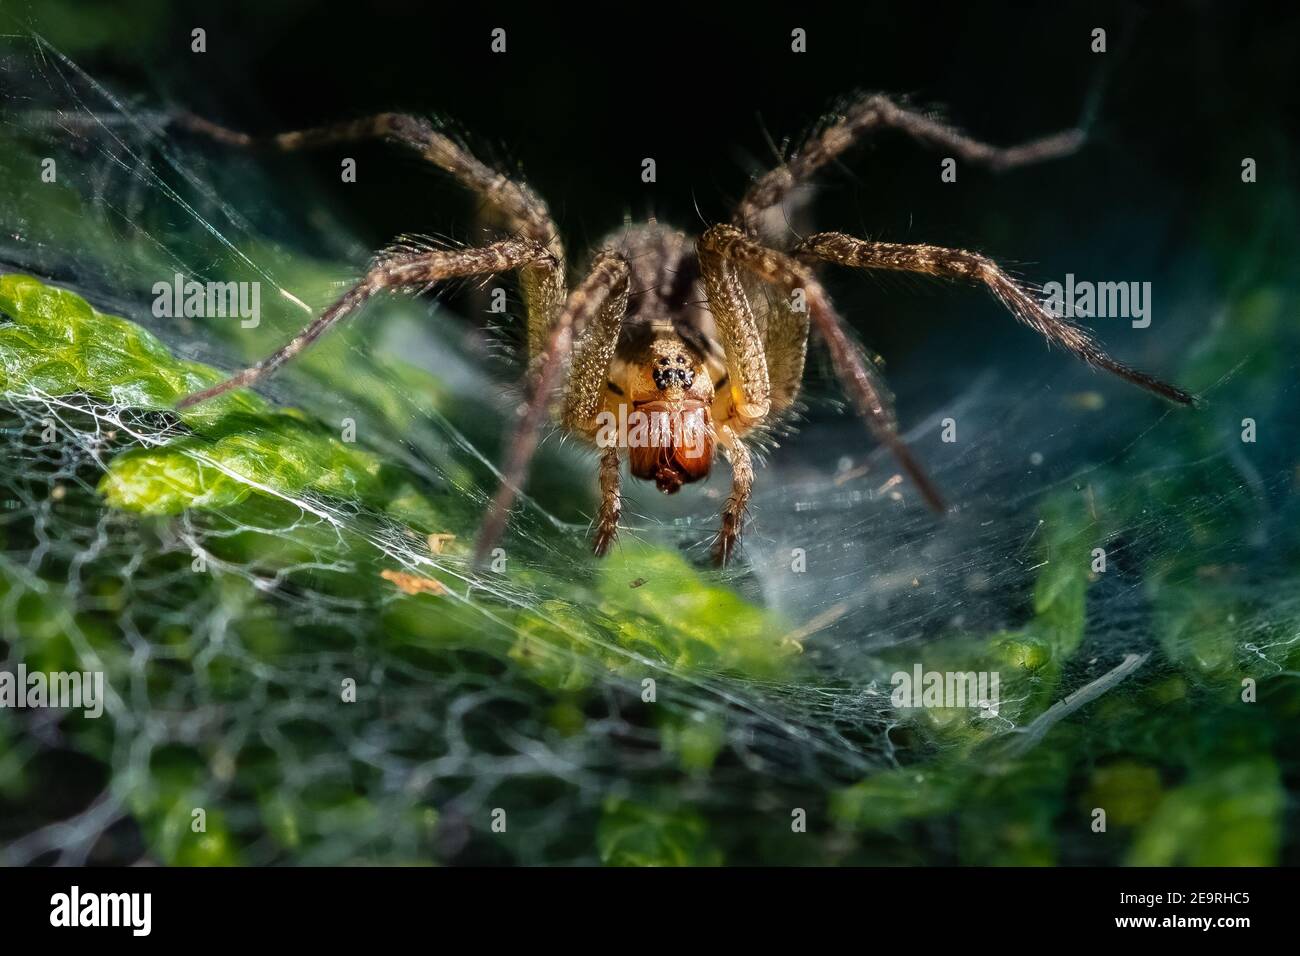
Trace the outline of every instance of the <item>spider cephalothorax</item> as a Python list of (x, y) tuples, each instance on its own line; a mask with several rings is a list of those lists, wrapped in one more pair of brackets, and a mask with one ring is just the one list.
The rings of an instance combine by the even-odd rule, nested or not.
[(961, 249), (867, 241), (833, 231), (812, 235), (795, 244), (766, 234), (790, 193), (872, 131), (891, 127), (967, 161), (1000, 170), (1071, 153), (1083, 139), (1075, 130), (1005, 149), (988, 146), (882, 95), (861, 97), (827, 122), (782, 165), (754, 181), (728, 224), (715, 225), (696, 238), (654, 223), (631, 224), (601, 241), (577, 284), (570, 289), (563, 243), (545, 203), (525, 185), (497, 173), (423, 119), (391, 113), (337, 126), (287, 133), (262, 142), (189, 115), (175, 117), (176, 126), (227, 143), (289, 150), (379, 136), (413, 149), (477, 195), (491, 218), (511, 237), (479, 247), (380, 256), (363, 279), (278, 352), (217, 386), (182, 400), (185, 406), (254, 382), (288, 361), (334, 324), (382, 290), (425, 286), (455, 277), (518, 271), (527, 313), (532, 395), (507, 453), (502, 482), (481, 527), (475, 553), (481, 559), (499, 538), (526, 471), (555, 388), (563, 385), (559, 425), (600, 448), (600, 507), (595, 521), (594, 550), (603, 555), (618, 532), (620, 461), (626, 456), (631, 474), (670, 494), (708, 475), (719, 447), (731, 465), (733, 487), (724, 507), (714, 555), (725, 562), (738, 540), (754, 476), (746, 436), (788, 414), (800, 391), (809, 330), (815, 328), (826, 345), (837, 377), (876, 439), (890, 449), (930, 507), (943, 510), (940, 495), (899, 437), (887, 391), (845, 327), (817, 273), (822, 264), (910, 272), (982, 284), (1025, 324), (1085, 361), (1179, 404), (1192, 404), (1189, 393), (1115, 361), (1081, 328), (1053, 313), (990, 258)]
[(664, 493), (675, 493), (685, 484), (705, 478), (711, 469), (715, 444), (711, 407), (715, 390), (704, 362), (670, 327), (651, 340), (645, 354), (620, 359), (617, 352), (611, 367), (605, 409), (609, 416), (627, 425), (619, 429), (617, 446), (627, 450), (631, 475), (651, 481)]

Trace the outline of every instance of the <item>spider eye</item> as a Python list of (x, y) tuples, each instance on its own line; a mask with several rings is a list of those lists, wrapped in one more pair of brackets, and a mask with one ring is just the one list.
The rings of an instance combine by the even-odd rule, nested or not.
[(686, 363), (683, 356), (677, 356), (674, 360), (676, 364), (669, 365), (666, 359), (661, 359), (652, 374), (656, 387), (662, 390), (670, 388), (690, 388), (694, 381), (694, 372)]

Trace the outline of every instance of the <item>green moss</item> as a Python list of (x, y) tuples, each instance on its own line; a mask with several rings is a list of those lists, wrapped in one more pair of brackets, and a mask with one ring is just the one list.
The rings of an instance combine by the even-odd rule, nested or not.
[(601, 862), (613, 866), (718, 866), (724, 861), (721, 851), (709, 841), (707, 824), (697, 812), (685, 807), (655, 807), (620, 799), (608, 800), (596, 834)]
[(878, 773), (858, 783), (832, 793), (830, 804), (832, 818), (841, 827), (848, 830), (888, 830), (905, 821), (920, 819), (949, 812), (955, 805), (967, 784), (968, 774), (961, 766), (949, 761), (939, 761), (924, 767), (899, 768)]
[(9, 710), (0, 710), (0, 798), (16, 802), (28, 791), (28, 776), (25, 770), (25, 761), (29, 757), (28, 748), (24, 744)]
[(675, 756), (680, 767), (694, 776), (705, 776), (712, 767), (725, 742), (725, 726), (718, 717), (699, 712), (687, 716), (671, 715), (660, 721), (660, 735), (662, 748)]
[(740, 598), (733, 590), (702, 576), (678, 554), (634, 541), (625, 542), (601, 565), (598, 587), (602, 611), (614, 627), (621, 645), (670, 667), (697, 670), (737, 671), (756, 676), (788, 675), (790, 664), (797, 659), (799, 648), (784, 638), (788, 631), (776, 618)]
[(211, 768), (203, 763), (194, 752), (175, 746), (155, 750), (148, 774), (119, 778), (115, 785), (142, 824), (145, 838), (158, 858), (167, 865), (196, 866), (226, 866), (240, 863), (240, 855), (235, 846)]
[[(267, 414), (250, 421), (236, 415), (223, 420), (223, 433), (173, 441), (163, 448), (134, 450), (116, 457), (98, 487), (112, 506), (145, 514), (176, 514), (189, 509), (221, 510), (238, 504), (255, 492), (295, 497), (309, 492), (372, 505), (386, 504), (379, 476), (381, 465), (375, 457), (352, 449), (291, 415)], [(415, 510), (406, 501), (405, 511)], [(238, 424), (230, 418), (245, 419)]]
[(1146, 824), (1139, 830), (1128, 856), (1130, 866), (1269, 866), (1277, 864), (1285, 796), (1277, 766), (1271, 758), (1259, 757), (1207, 768), (1195, 775), (1188, 783), (1170, 792), (1157, 806)]
[(1081, 810), (1090, 813), (1093, 808), (1105, 809), (1107, 826), (1135, 826), (1149, 819), (1163, 795), (1160, 773), (1157, 768), (1130, 760), (1123, 760), (1095, 769), (1082, 801)]
[(671, 673), (737, 673), (752, 677), (793, 677), (798, 671), (798, 647), (785, 639), (787, 631), (778, 619), (744, 601), (733, 592), (701, 575), (678, 555), (631, 540), (601, 565), (595, 581), (595, 604), (554, 599), (543, 601), (535, 611), (521, 612), (517, 620), (518, 636), (509, 654), (555, 690), (579, 690), (589, 685), (594, 676), (586, 663), (596, 659), (608, 670), (639, 682), (646, 679), (671, 680)]
[[(155, 336), (126, 320), (96, 311), (81, 297), (67, 290), (54, 288), (26, 275), (0, 275), (0, 308), (13, 322), (0, 325), (0, 386), (7, 392), (42, 393), (54, 396), (89, 395), (118, 404), (152, 410), (170, 409), (179, 398), (219, 381), (222, 373), (200, 364), (176, 360)], [(211, 422), (234, 410), (265, 411), (265, 403), (248, 392), (231, 393), (183, 414), (186, 423)]]
[[(160, 447), (130, 451), (113, 459), (99, 486), (110, 505), (144, 514), (176, 514), (189, 509), (221, 510), (238, 504), (254, 493), (295, 496), (310, 492), (373, 505), (385, 504), (378, 459), (326, 433), (321, 426), (292, 411), (273, 412), (259, 398), (241, 390), (180, 414), (191, 434)], [(54, 396), (88, 395), (102, 400), (149, 410), (170, 410), (179, 398), (222, 379), (215, 369), (175, 359), (157, 338), (128, 321), (96, 311), (75, 293), (49, 287), (25, 275), (0, 276), (0, 308), (14, 320), (0, 328), (3, 388), (22, 393), (39, 392)], [(402, 512), (433, 513), (408, 491), (402, 501)]]

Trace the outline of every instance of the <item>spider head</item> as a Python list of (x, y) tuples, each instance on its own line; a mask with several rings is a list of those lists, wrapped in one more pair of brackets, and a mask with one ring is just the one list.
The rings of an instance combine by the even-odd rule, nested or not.
[(631, 472), (634, 477), (653, 481), (666, 495), (678, 491), (683, 485), (706, 477), (710, 470), (714, 452), (714, 433), (710, 413), (714, 389), (709, 373), (699, 358), (674, 334), (653, 340), (643, 362), (633, 368), (627, 445)]

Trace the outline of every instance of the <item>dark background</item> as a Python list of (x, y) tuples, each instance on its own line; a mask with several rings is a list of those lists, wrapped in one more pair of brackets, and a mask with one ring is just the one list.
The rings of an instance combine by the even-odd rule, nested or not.
[[(120, 4), (50, 3), (31, 13), (10, 5), (92, 74), (142, 105), (181, 105), (245, 130), (267, 132), (398, 108), (450, 117), (484, 156), (527, 177), (551, 203), (572, 255), (631, 215), (649, 212), (694, 231), (725, 218), (754, 172), (773, 162), (772, 143), (799, 137), (836, 98), (856, 90), (885, 90), (942, 108), (950, 120), (991, 143), (1008, 144), (1069, 127), (1091, 112), (1091, 142), (1078, 156), (1001, 176), (963, 167), (955, 185), (939, 182), (939, 156), (886, 133), (822, 176), (817, 224), (893, 241), (926, 241), (979, 248), (1039, 282), (1092, 271), (1092, 278), (1139, 280), (1165, 274), (1175, 262), (1198, 267), (1194, 225), (1202, 208), (1240, 191), (1240, 158), (1254, 156), (1264, 178), (1291, 177), (1300, 81), (1297, 5), (1217, 3), (984, 5), (889, 4), (677, 6), (654, 3), (582, 6), (374, 2), (337, 4), (280, 0), (193, 5), (138, 0)], [(324, 202), (360, 243), (374, 249), (404, 231), (470, 238), (470, 202), (411, 156), (375, 145), (356, 149), (360, 181), (341, 189), (337, 155), (265, 160), (284, 165), (274, 209), (242, 211), (311, 252), (339, 249), (305, 227), (313, 205)], [(868, 343), (895, 362), (920, 346), (984, 362), (1032, 340), (981, 297), (910, 277), (841, 275), (832, 287)], [(1107, 329), (1108, 344), (1140, 361), (1153, 342)], [(509, 33), (507, 54), (489, 52), (490, 30), (499, 25)], [(208, 53), (190, 53), (190, 29), (206, 28)], [(808, 53), (791, 53), (790, 30), (808, 31)], [(1106, 28), (1108, 53), (1090, 52), (1092, 28)], [(643, 157), (657, 160), (658, 183), (639, 180)], [(1260, 211), (1243, 207), (1236, 227), (1249, 234)], [(94, 34), (99, 42), (80, 50), (79, 39)]]

